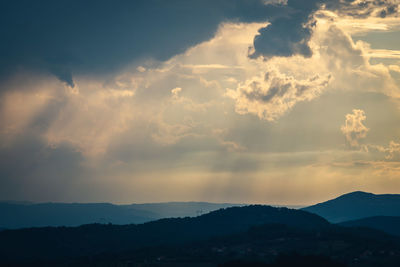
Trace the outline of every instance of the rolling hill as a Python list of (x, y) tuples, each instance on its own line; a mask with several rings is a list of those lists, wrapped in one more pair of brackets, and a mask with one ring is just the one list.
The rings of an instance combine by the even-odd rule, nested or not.
[(343, 195), (337, 198), (328, 201), (304, 208), (302, 210), (314, 213), (324, 218), (333, 223), (338, 223), (351, 220), (355, 220), (368, 217), (377, 216), (400, 216), (400, 195), (394, 194), (387, 194), (377, 195), (375, 194), (358, 191)]
[(400, 236), (400, 217), (390, 216), (375, 216), (371, 217), (363, 218), (361, 219), (348, 221), (340, 223), (341, 226), (352, 227), (367, 227), (383, 231), (387, 233), (395, 235)]
[(0, 231), (0, 265), (23, 266), (195, 266), (305, 266), (309, 267), (328, 266), (370, 267), (375, 266), (397, 267), (400, 260), (400, 238), (386, 234), (380, 231), (366, 228), (344, 227), (328, 223), (325, 219), (304, 211), (253, 205), (255, 206), (237, 207), (218, 210), (198, 217), (164, 219), (137, 225), (113, 225), (95, 224), (76, 227), (50, 227)]
[(0, 232), (0, 259), (6, 262), (21, 261), (66, 259), (82, 256), (89, 256), (101, 253), (115, 253), (130, 250), (150, 247), (178, 245), (187, 242), (195, 242), (209, 239), (213, 237), (224, 236), (244, 232), (254, 226), (266, 224), (280, 224), (303, 229), (321, 229), (330, 225), (326, 220), (316, 215), (303, 211), (284, 208), (275, 208), (268, 206), (253, 205), (244, 207), (235, 207), (217, 210), (198, 217), (193, 217), (164, 219), (137, 225), (109, 225), (99, 224), (85, 225), (78, 227), (57, 227), (31, 228), (16, 230), (8, 230)]

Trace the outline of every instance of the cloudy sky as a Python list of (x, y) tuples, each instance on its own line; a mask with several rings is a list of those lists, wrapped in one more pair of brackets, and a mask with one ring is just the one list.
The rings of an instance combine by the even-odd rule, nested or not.
[(343, 193), (358, 190), (380, 193), (400, 193), (400, 5), (398, 0), (145, 0), (131, 1), (20, 0), (0, 2), (0, 200), (131, 203), (136, 202), (195, 201), (286, 204), (308, 204), (329, 199)]

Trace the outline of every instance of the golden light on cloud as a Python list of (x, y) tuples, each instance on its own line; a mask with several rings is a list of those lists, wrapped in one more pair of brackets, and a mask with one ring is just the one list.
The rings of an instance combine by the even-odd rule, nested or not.
[[(124, 202), (182, 200), (209, 200), (219, 202), (308, 203), (353, 190), (400, 190), (399, 176), (400, 100), (399, 73), (400, 46), (396, 46), (396, 32), (400, 32), (400, 17), (390, 8), (381, 16), (382, 7), (370, 1), (359, 10), (354, 5), (359, 2), (338, 1), (338, 6), (329, 10), (329, 5), (307, 9), (303, 18), (290, 18), (285, 7), (291, 1), (264, 1), (264, 6), (272, 5), (283, 12), (256, 19), (223, 19), (197, 40), (189, 34), (190, 43), (164, 56), (168, 48), (165, 44), (160, 55), (153, 51), (160, 44), (151, 41), (141, 48), (151, 52), (104, 72), (85, 72), (86, 57), (77, 63), (72, 61), (64, 66), (56, 60), (47, 72), (33, 81), (25, 74), (15, 78), (13, 86), (1, 92), (0, 105), (0, 127), (1, 143), (12, 147), (10, 140), (21, 133), (31, 138), (22, 145), (38, 148), (47, 161), (55, 153), (79, 173), (76, 183), (95, 188), (99, 193), (90, 200), (104, 196)], [(178, 33), (170, 46), (183, 43)], [(19, 156), (25, 148), (17, 147), (12, 152)], [(120, 51), (137, 52), (133, 46)], [(380, 42), (377, 33), (388, 34)], [(100, 61), (108, 56), (103, 54), (95, 59)], [(35, 179), (45, 172), (38, 169)], [(275, 42), (281, 46), (271, 47)]]
[(371, 58), (378, 58), (395, 59), (400, 59), (400, 50), (379, 49), (370, 49), (368, 50), (367, 51), (367, 56)]

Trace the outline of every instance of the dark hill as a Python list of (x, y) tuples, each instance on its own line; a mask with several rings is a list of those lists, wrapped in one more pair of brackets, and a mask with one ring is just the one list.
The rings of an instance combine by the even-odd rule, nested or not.
[(247, 231), (251, 226), (264, 224), (277, 223), (299, 228), (310, 229), (319, 229), (330, 225), (326, 220), (316, 215), (303, 211), (284, 208), (275, 208), (268, 206), (252, 205), (254, 206), (226, 208), (197, 217), (165, 219), (138, 225), (106, 225), (96, 224), (77, 227), (56, 227), (34, 228), (15, 230), (8, 230), (0, 232), (0, 259), (12, 262), (19, 260), (48, 259), (59, 259), (93, 255), (104, 252), (114, 253), (121, 251), (143, 248), (151, 246), (162, 246), (180, 244), (202, 240), (206, 240), (212, 237), (228, 235)]
[[(122, 252), (109, 252), (87, 257), (81, 257), (65, 261), (35, 262), (40, 265), (61, 266), (173, 266), (218, 266), (236, 266), (273, 266), (320, 266), (377, 267), (375, 266), (396, 267), (400, 261), (400, 252), (399, 239), (376, 230), (365, 228), (350, 228), (334, 225), (313, 229), (296, 228), (281, 224), (265, 224), (252, 227), (246, 231), (229, 235), (219, 236), (203, 240), (159, 246), (148, 246)], [(297, 255), (306, 255), (306, 259)]]
[(158, 219), (164, 218), (181, 217), (193, 217), (197, 216), (214, 211), (219, 209), (224, 208), (239, 206), (245, 206), (244, 204), (226, 203), (220, 203), (198, 202), (164, 202), (160, 203), (153, 203), (133, 204), (126, 206), (135, 210), (139, 210), (148, 211), (158, 215)]
[(357, 220), (348, 221), (340, 223), (341, 226), (352, 227), (367, 227), (380, 230), (390, 234), (400, 236), (400, 217), (390, 216), (373, 216), (375, 217), (370, 217)]
[(392, 194), (375, 195), (375, 194), (357, 191), (352, 193), (346, 194), (334, 199), (302, 209), (309, 212), (314, 213), (324, 218), (333, 223), (337, 223), (352, 220), (375, 216), (400, 216), (400, 195)]

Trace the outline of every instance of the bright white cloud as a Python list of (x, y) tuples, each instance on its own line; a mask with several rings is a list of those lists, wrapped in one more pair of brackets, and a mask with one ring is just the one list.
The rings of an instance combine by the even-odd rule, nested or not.
[(255, 114), (261, 119), (269, 121), (273, 121), (277, 119), (293, 107), (298, 102), (311, 100), (319, 96), (329, 83), (330, 76), (321, 77), (316, 75), (305, 80), (297, 80), (292, 76), (288, 76), (279, 72), (280, 71), (272, 69), (270, 71), (254, 77), (239, 85), (236, 91), (230, 90), (226, 93), (229, 97), (233, 98), (236, 102), (235, 110), (240, 114)]
[(369, 130), (364, 124), (363, 124), (366, 119), (365, 113), (363, 110), (357, 109), (353, 109), (353, 113), (349, 114), (346, 115), (346, 118), (345, 123), (341, 128), (342, 133), (345, 135), (347, 143), (348, 143), (351, 148), (358, 148), (361, 146), (360, 145), (359, 141), (364, 138), (365, 138)]

